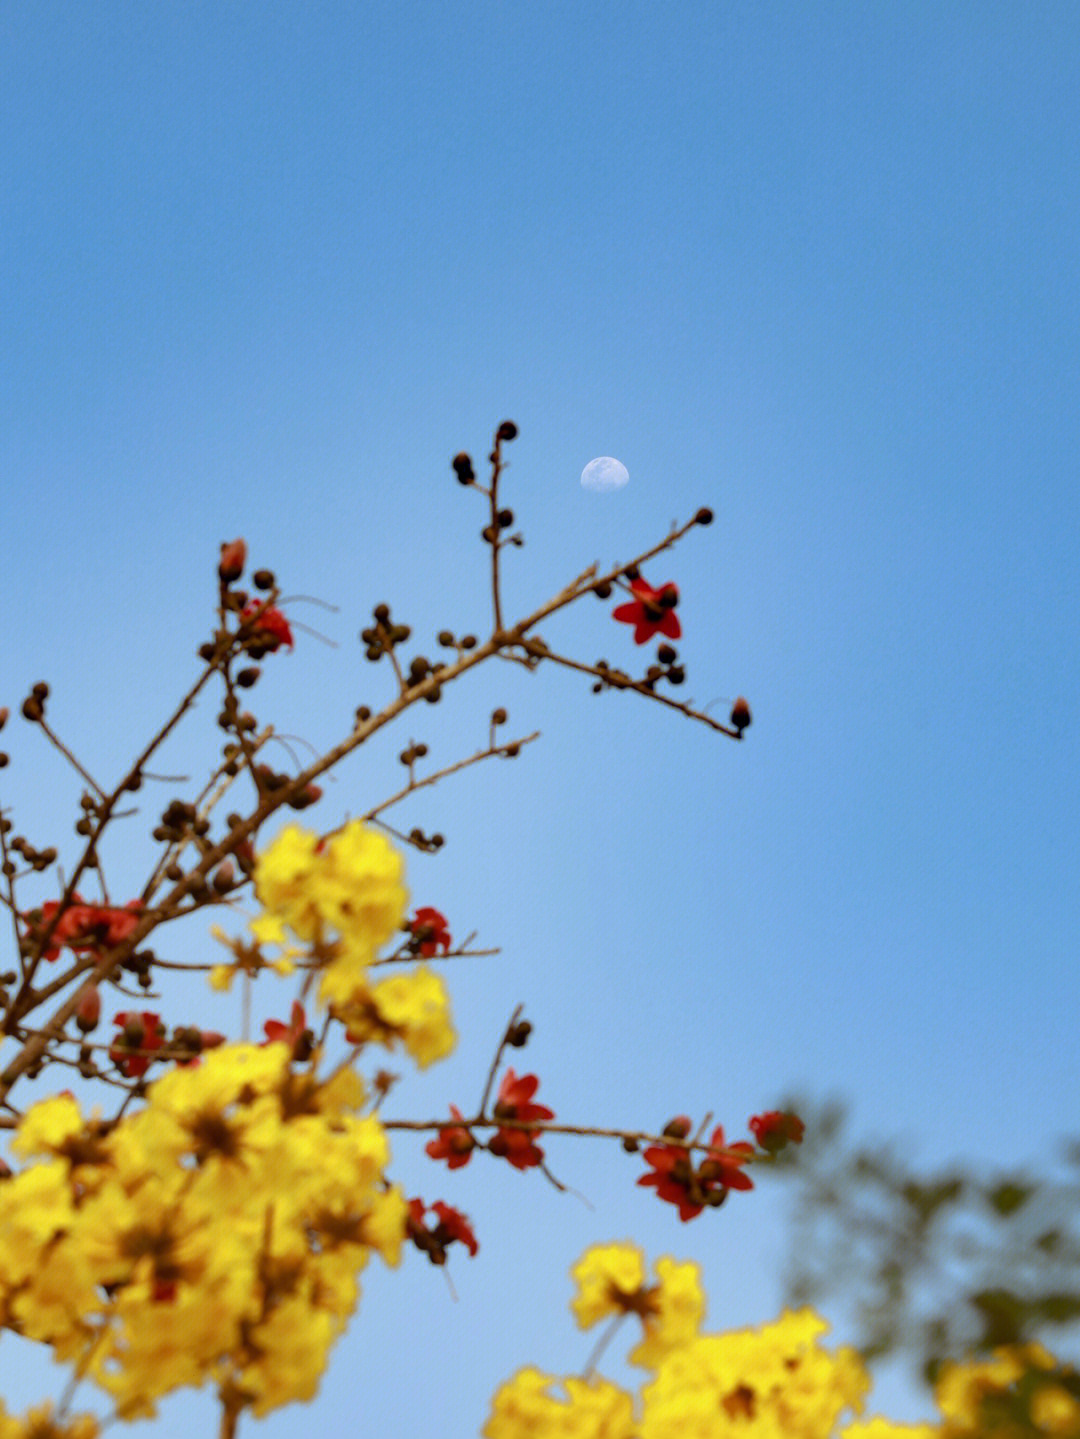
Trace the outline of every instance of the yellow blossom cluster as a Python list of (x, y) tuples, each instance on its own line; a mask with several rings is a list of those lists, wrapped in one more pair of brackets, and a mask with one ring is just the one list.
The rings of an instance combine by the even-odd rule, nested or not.
[(54, 1417), (53, 1406), (47, 1402), (32, 1409), (21, 1417), (9, 1415), (0, 1401), (0, 1439), (96, 1439), (100, 1432), (99, 1424), (92, 1416), (82, 1415), (66, 1418)]
[(961, 1365), (953, 1363), (944, 1366), (935, 1388), (936, 1399), (946, 1422), (941, 1432), (949, 1439), (977, 1439), (985, 1433), (992, 1433), (995, 1439), (1027, 1439), (1031, 1436), (1052, 1436), (1056, 1439), (1080, 1439), (1080, 1375), (1058, 1361), (1040, 1344), (1004, 1346), (986, 1361)]
[(381, 833), (355, 820), (324, 840), (296, 825), (287, 825), (257, 860), (255, 874), (256, 895), (266, 911), (280, 918), (299, 939), (310, 943), (320, 941), (332, 931), (345, 940), (348, 947), (371, 958), (400, 926), (409, 898), (403, 883), (403, 859)]
[[(446, 985), (429, 967), (423, 965), (374, 983), (368, 971), (378, 949), (402, 928), (408, 902), (401, 855), (379, 832), (356, 820), (324, 840), (296, 825), (286, 826), (257, 860), (255, 874), (256, 895), (264, 909), (250, 924), (256, 947), (231, 942), (238, 963), (217, 968), (210, 978), (216, 988), (226, 988), (237, 969), (266, 966), (289, 973), (299, 962), (320, 971), (319, 998), (346, 1027), (351, 1044), (377, 1043), (389, 1048), (400, 1044), (422, 1068), (450, 1054), (457, 1043)], [(279, 945), (282, 952), (272, 962), (262, 958), (262, 946)]]
[[(325, 1080), (292, 1066), (286, 1044), (226, 1046), (205, 1054), (199, 1066), (176, 1068), (148, 1088), (145, 1109), (110, 1123), (84, 1117), (71, 1095), (53, 1096), (28, 1110), (12, 1146), (26, 1166), (0, 1186), (0, 1324), (40, 1342), (111, 1395), (120, 1418), (151, 1416), (157, 1400), (179, 1387), (215, 1383), (228, 1404), (260, 1414), (315, 1394), (331, 1347), (358, 1303), (358, 1277), (372, 1250), (397, 1265), (406, 1227), (405, 1198), (384, 1180), (390, 1149), (378, 1120), (357, 1113), (365, 1100), (364, 1083), (347, 1067)], [(70, 1439), (88, 1439), (92, 1431), (72, 1427)]]
[(725, 1439), (978, 1439), (990, 1433), (997, 1439), (1080, 1439), (1080, 1382), (1038, 1345), (999, 1351), (990, 1362), (946, 1366), (936, 1388), (941, 1423), (902, 1425), (880, 1418), (843, 1423), (845, 1415), (862, 1410), (871, 1380), (856, 1352), (850, 1349), (827, 1350), (818, 1342), (829, 1326), (812, 1311), (789, 1312), (761, 1328), (718, 1334), (700, 1333), (705, 1304), (697, 1266), (661, 1257), (649, 1284), (642, 1252), (629, 1242), (594, 1246), (571, 1269), (577, 1289), (571, 1307), (581, 1328), (634, 1315), (644, 1335), (628, 1359), (653, 1373), (636, 1396), (597, 1376), (560, 1379), (533, 1368), (523, 1369), (496, 1392), (483, 1439)]

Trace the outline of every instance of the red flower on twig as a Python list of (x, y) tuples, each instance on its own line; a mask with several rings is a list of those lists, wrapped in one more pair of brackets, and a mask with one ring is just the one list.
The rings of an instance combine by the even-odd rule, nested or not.
[[(122, 908), (87, 904), (76, 894), (55, 924), (47, 949), (43, 951), (43, 958), (52, 962), (58, 958), (61, 947), (65, 946), (77, 953), (115, 947), (124, 941), (136, 927), (142, 910), (141, 902), (135, 899)], [(28, 927), (27, 937), (31, 939), (46, 930), (60, 907), (60, 902), (51, 900), (22, 916)]]
[[(501, 1082), (494, 1110), (495, 1119), (501, 1121), (511, 1120), (522, 1122), (554, 1119), (554, 1112), (548, 1108), (531, 1102), (540, 1082), (538, 1077), (530, 1074), (517, 1077), (513, 1069), (508, 1069)], [(543, 1159), (543, 1151), (534, 1142), (537, 1131), (526, 1128), (500, 1128), (488, 1143), (489, 1151), (499, 1157), (505, 1157), (511, 1165), (521, 1170), (540, 1165)]]
[(745, 1142), (725, 1146), (722, 1126), (713, 1131), (708, 1152), (695, 1168), (690, 1150), (682, 1146), (671, 1144), (650, 1147), (642, 1156), (654, 1171), (637, 1180), (638, 1185), (655, 1187), (659, 1198), (678, 1207), (680, 1219), (685, 1222), (701, 1213), (705, 1206), (715, 1207), (722, 1203), (730, 1189), (747, 1190), (753, 1188), (753, 1181), (740, 1169), (754, 1153), (753, 1146)]
[(447, 1247), (454, 1242), (464, 1243), (471, 1256), (475, 1256), (479, 1247), (469, 1220), (463, 1213), (441, 1201), (436, 1201), (430, 1208), (437, 1218), (437, 1224), (428, 1228), (424, 1222), (428, 1208), (419, 1197), (409, 1201), (406, 1223), (407, 1235), (421, 1251), (427, 1253), (431, 1262), (438, 1265), (445, 1264)]
[[(467, 1164), (477, 1143), (469, 1130), (462, 1125), (455, 1125), (440, 1128), (437, 1138), (429, 1141), (425, 1147), (426, 1153), (435, 1160), (446, 1160), (451, 1170), (462, 1167)], [(458, 1120), (464, 1119), (456, 1105), (450, 1104), (451, 1114)]]
[(151, 1012), (125, 1012), (115, 1014), (113, 1022), (121, 1026), (121, 1031), (110, 1046), (109, 1057), (127, 1078), (135, 1078), (144, 1074), (150, 1063), (150, 1052), (160, 1049), (165, 1042), (166, 1032), (158, 1014)]
[(291, 629), (284, 615), (277, 608), (270, 606), (260, 611), (261, 600), (252, 599), (245, 606), (241, 614), (242, 621), (253, 621), (252, 628), (251, 642), (269, 652), (275, 652), (282, 644), (291, 650), (294, 644)]
[(307, 1027), (304, 1007), (297, 1001), (293, 1001), (290, 1013), (290, 1021), (288, 1025), (281, 1021), (272, 1019), (265, 1022), (263, 1027), (265, 1036), (264, 1045), (277, 1041), (283, 1041), (289, 1045), (293, 1059), (303, 1061), (310, 1058), (314, 1043), (314, 1037), (311, 1030)]
[(779, 1153), (790, 1143), (801, 1143), (805, 1132), (804, 1122), (796, 1115), (788, 1112), (771, 1111), (750, 1118), (749, 1127), (760, 1148), (771, 1154)]
[(412, 945), (418, 953), (425, 957), (431, 957), (438, 952), (447, 953), (452, 943), (445, 916), (434, 907), (425, 906), (417, 909), (415, 916), (409, 923), (409, 928), (412, 935)]
[(672, 639), (679, 639), (682, 633), (680, 622), (674, 610), (679, 598), (678, 587), (670, 581), (656, 590), (639, 576), (631, 581), (631, 587), (636, 598), (619, 606), (613, 611), (613, 619), (635, 625), (634, 640), (637, 645), (645, 643), (658, 632)]

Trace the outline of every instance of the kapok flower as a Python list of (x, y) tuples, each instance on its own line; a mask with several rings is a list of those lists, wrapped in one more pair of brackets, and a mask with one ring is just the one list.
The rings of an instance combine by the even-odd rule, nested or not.
[(701, 1213), (705, 1206), (715, 1207), (724, 1202), (729, 1189), (750, 1190), (754, 1182), (740, 1169), (754, 1153), (753, 1146), (745, 1142), (725, 1146), (723, 1127), (717, 1127), (713, 1132), (707, 1155), (696, 1168), (687, 1148), (677, 1145), (652, 1146), (644, 1151), (643, 1157), (653, 1170), (637, 1180), (638, 1185), (655, 1187), (659, 1198), (678, 1207), (680, 1219), (685, 1222)]
[[(426, 1253), (433, 1264), (440, 1265), (445, 1264), (447, 1247), (455, 1241), (464, 1243), (472, 1257), (478, 1252), (478, 1242), (466, 1215), (441, 1201), (436, 1201), (432, 1206), (426, 1206), (419, 1197), (409, 1201), (406, 1225), (408, 1236), (421, 1251)], [(424, 1220), (429, 1208), (437, 1217), (437, 1224), (431, 1228), (425, 1225)]]
[(292, 650), (294, 644), (291, 629), (284, 615), (276, 607), (268, 606), (260, 612), (261, 600), (254, 598), (246, 604), (241, 614), (242, 621), (249, 621), (256, 617), (252, 626), (251, 643), (269, 652), (273, 652), (283, 645)]
[(445, 916), (435, 908), (428, 906), (417, 908), (416, 914), (409, 923), (409, 929), (412, 936), (410, 947), (426, 958), (434, 956), (440, 949), (445, 955), (452, 942)]
[(655, 589), (639, 576), (631, 581), (631, 587), (636, 598), (619, 606), (613, 611), (613, 619), (635, 625), (634, 640), (637, 645), (645, 643), (657, 633), (661, 633), (671, 639), (679, 639), (682, 633), (680, 622), (674, 611), (679, 599), (678, 587), (671, 581)]
[(786, 1112), (770, 1111), (749, 1119), (749, 1127), (760, 1148), (771, 1154), (779, 1153), (790, 1143), (801, 1143), (805, 1132), (804, 1123), (796, 1114)]
[(313, 1032), (307, 1027), (304, 1007), (297, 1001), (293, 1001), (290, 1013), (290, 1021), (288, 1025), (278, 1020), (271, 1019), (264, 1023), (265, 1044), (281, 1040), (289, 1045), (293, 1059), (302, 1062), (310, 1057), (314, 1043)]
[[(462, 1167), (467, 1164), (476, 1145), (476, 1141), (469, 1130), (462, 1125), (455, 1125), (440, 1128), (437, 1138), (429, 1141), (425, 1147), (426, 1153), (434, 1159), (445, 1160), (451, 1170)], [(456, 1106), (451, 1103), (450, 1110), (455, 1119), (462, 1120), (464, 1117)]]
[[(71, 902), (57, 920), (49, 940), (49, 947), (43, 951), (43, 958), (52, 962), (58, 958), (61, 947), (65, 946), (77, 953), (112, 948), (123, 942), (137, 926), (142, 908), (141, 901), (131, 900), (124, 908), (87, 904), (75, 893)], [(28, 926), (27, 938), (31, 939), (48, 928), (60, 906), (58, 901), (51, 900), (22, 916)]]
[[(540, 1082), (538, 1077), (530, 1074), (518, 1077), (512, 1068), (507, 1070), (500, 1085), (494, 1112), (497, 1121), (514, 1120), (521, 1122), (554, 1119), (554, 1112), (548, 1108), (531, 1102)], [(525, 1128), (500, 1128), (488, 1143), (489, 1151), (499, 1157), (505, 1157), (511, 1165), (522, 1170), (542, 1164), (543, 1152), (534, 1142), (537, 1131)]]
[(164, 1045), (166, 1032), (158, 1014), (153, 1012), (131, 1012), (126, 1011), (115, 1014), (113, 1022), (121, 1027), (121, 1031), (115, 1039), (109, 1050), (109, 1057), (127, 1078), (135, 1078), (144, 1075), (150, 1064), (150, 1052), (160, 1049)]

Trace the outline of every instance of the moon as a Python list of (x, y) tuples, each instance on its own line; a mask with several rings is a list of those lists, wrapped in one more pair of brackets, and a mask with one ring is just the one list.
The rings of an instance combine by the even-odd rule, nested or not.
[(582, 487), (593, 492), (604, 493), (620, 489), (628, 483), (629, 475), (625, 466), (615, 458), (604, 456), (591, 460), (582, 471), (581, 478)]

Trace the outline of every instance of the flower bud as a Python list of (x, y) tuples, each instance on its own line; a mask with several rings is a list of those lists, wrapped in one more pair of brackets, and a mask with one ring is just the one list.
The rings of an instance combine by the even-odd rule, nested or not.
[(100, 1019), (101, 999), (98, 985), (88, 982), (81, 990), (76, 1011), (76, 1023), (81, 1032), (88, 1033), (96, 1027)]
[(741, 738), (742, 733), (752, 722), (751, 710), (747, 701), (744, 697), (740, 696), (735, 700), (730, 717), (730, 723), (738, 732)]
[(512, 421), (507, 420), (500, 423), (496, 435), (497, 440), (504, 441), (512, 441), (518, 436), (518, 426)]
[(682, 1140), (688, 1138), (692, 1129), (692, 1121), (687, 1116), (679, 1116), (674, 1118), (665, 1125), (662, 1132), (664, 1137)]
[(231, 584), (240, 578), (246, 561), (246, 543), (241, 537), (231, 542), (222, 543), (218, 571), (220, 580), (225, 584)]

